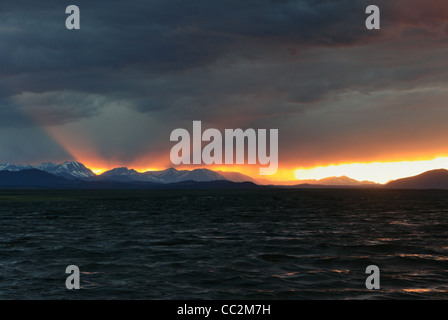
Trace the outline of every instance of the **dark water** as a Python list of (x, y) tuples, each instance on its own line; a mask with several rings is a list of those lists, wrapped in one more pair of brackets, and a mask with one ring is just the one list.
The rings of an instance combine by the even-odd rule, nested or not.
[[(346, 190), (331, 190), (125, 191), (0, 191), (0, 299), (439, 299), (448, 297), (448, 191)], [(81, 290), (68, 291), (65, 286), (65, 267), (75, 264), (81, 269)], [(372, 264), (377, 265), (381, 272), (381, 290), (367, 290), (365, 268)]]

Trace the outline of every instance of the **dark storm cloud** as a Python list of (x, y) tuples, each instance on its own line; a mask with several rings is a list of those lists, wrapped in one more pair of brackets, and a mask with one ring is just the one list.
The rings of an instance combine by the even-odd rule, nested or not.
[(0, 99), (0, 125), (2, 129), (9, 127), (23, 127), (36, 125), (30, 118), (23, 114), (11, 100), (7, 98), (2, 98), (4, 99)]
[[(300, 131), (295, 124), (290, 136), (300, 134), (317, 140), (327, 134), (344, 136), (347, 124), (335, 115), (337, 111), (352, 112), (356, 103), (343, 103), (349, 92), (367, 96), (391, 88), (409, 93), (415, 88), (437, 85), (446, 78), (444, 41), (448, 7), (439, 1), (399, 0), (395, 1), (323, 0), (296, 1), (276, 0), (140, 0), (14, 1), (2, 0), (0, 7), (0, 128), (31, 125), (54, 126), (76, 123), (98, 135), (96, 148), (113, 148), (113, 143), (105, 140), (117, 132), (120, 122), (110, 126), (114, 114), (122, 121), (137, 118), (133, 112), (137, 111), (164, 128), (164, 139), (171, 130), (192, 120), (202, 120), (218, 127), (259, 126), (290, 129), (286, 120), (311, 113), (323, 114), (318, 123), (323, 129), (317, 133), (303, 124), (308, 132)], [(140, 123), (140, 127), (127, 125), (126, 138), (140, 143), (121, 142), (119, 152), (136, 157), (143, 145), (160, 145), (161, 134)], [(382, 27), (381, 31), (368, 31), (365, 27), (365, 9), (371, 3), (381, 7)], [(73, 3), (81, 8), (81, 30), (70, 31), (65, 28), (65, 8)], [(356, 130), (356, 117), (352, 114), (352, 132)], [(285, 138), (282, 142), (285, 146), (292, 141)], [(105, 155), (113, 151), (98, 150)]]
[(114, 104), (114, 101), (107, 101), (104, 96), (77, 92), (61, 91), (38, 93), (27, 92), (9, 97), (0, 100), (0, 125), (3, 127), (44, 126), (60, 125), (85, 118), (97, 116), (105, 104)]
[(87, 70), (91, 73), (112, 71), (122, 67), (136, 66), (154, 74), (148, 76), (156, 77), (158, 72), (177, 72), (199, 66), (206, 66), (228, 54), (258, 54), (268, 47), (285, 44), (302, 46), (308, 44), (318, 44), (335, 45), (354, 42), (365, 34), (363, 28), (362, 1), (215, 1), (165, 1), (77, 1), (82, 14), (82, 27), (80, 31), (70, 32), (65, 29), (64, 21), (65, 17), (64, 11), (67, 1), (3, 1), (0, 10), (2, 26), (0, 33), (3, 49), (0, 56), (2, 62), (2, 74), (16, 74), (36, 72), (76, 72), (81, 78)]
[(44, 131), (39, 128), (31, 127), (19, 127), (15, 128), (2, 126), (0, 133), (0, 163), (5, 162), (10, 162), (20, 164), (38, 164), (42, 162), (61, 162), (73, 160), (73, 156), (52, 140), (48, 136)]
[(60, 91), (56, 92), (34, 93), (28, 92), (15, 96), (11, 99), (20, 111), (38, 124), (42, 126), (69, 123), (83, 118), (97, 116), (100, 110), (107, 102), (103, 96), (95, 95), (92, 94), (88, 95), (81, 93), (73, 92)]
[[(35, 73), (45, 73), (47, 86), (56, 86), (48, 89), (43, 83), (40, 88), (31, 87), (32, 90), (54, 90), (60, 88), (66, 77), (69, 85), (87, 90), (86, 80), (91, 86), (91, 90), (107, 90), (99, 82), (109, 81), (109, 75), (123, 68), (134, 67), (150, 78), (158, 77), (162, 73), (178, 73), (198, 66), (207, 67), (226, 56), (233, 55), (238, 59), (263, 58), (263, 53), (276, 47), (290, 53), (297, 52), (308, 46), (337, 46), (348, 45), (376, 37), (376, 33), (367, 33), (364, 26), (366, 1), (275, 1), (255, 0), (239, 1), (235, 0), (217, 1), (196, 0), (192, 1), (161, 0), (157, 1), (75, 1), (81, 9), (82, 27), (80, 31), (70, 32), (65, 29), (65, 7), (72, 1), (1, 1), (0, 14), (2, 27), (0, 33), (3, 48), (0, 52), (3, 75), (11, 75)], [(121, 83), (113, 82), (110, 87), (111, 92), (130, 79), (122, 79)], [(89, 81), (89, 76), (93, 76), (95, 81)]]
[[(8, 100), (15, 96), (28, 92), (38, 94), (61, 91), (84, 92), (88, 94), (99, 94), (128, 99), (128, 107), (134, 107), (143, 112), (165, 109), (185, 102), (186, 110), (193, 108), (200, 110), (202, 106), (212, 107), (219, 98), (221, 89), (230, 91), (246, 89), (251, 96), (253, 90), (247, 82), (239, 89), (232, 88), (232, 78), (228, 84), (218, 81), (220, 88), (214, 88), (193, 79), (181, 78), (184, 73), (198, 67), (209, 68), (222, 59), (233, 61), (263, 60), (273, 50), (287, 53), (311, 45), (337, 46), (357, 42), (364, 34), (361, 1), (187, 1), (75, 1), (81, 10), (81, 31), (68, 31), (65, 27), (65, 8), (71, 1), (2, 1), (0, 8), (0, 32), (1, 98)], [(43, 108), (40, 116), (43, 124), (63, 123), (97, 115), (98, 105), (87, 105), (74, 111), (70, 102), (67, 107), (61, 104), (55, 116), (50, 115), (51, 108)], [(320, 90), (307, 88), (294, 95), (293, 99), (302, 102), (311, 101), (320, 97)], [(3, 104), (0, 115), (20, 124), (28, 123), (18, 116), (14, 118), (8, 113), (21, 113), (10, 110), (14, 104)], [(29, 109), (33, 107), (30, 99), (27, 105), (22, 108)], [(48, 115), (49, 121), (43, 121)]]

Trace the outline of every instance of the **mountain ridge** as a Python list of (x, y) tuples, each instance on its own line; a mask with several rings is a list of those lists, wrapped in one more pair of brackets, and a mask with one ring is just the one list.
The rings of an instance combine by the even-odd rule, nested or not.
[(4, 163), (0, 164), (0, 171), (11, 171), (15, 172), (24, 170), (29, 169), (36, 169), (58, 176), (63, 177), (67, 179), (83, 179), (91, 177), (96, 176), (91, 169), (87, 168), (82, 163), (74, 161), (68, 161), (60, 164), (56, 164), (51, 162), (46, 162), (36, 165), (30, 165), (28, 164), (24, 165), (18, 164)]
[(433, 169), (414, 176), (398, 179), (388, 182), (383, 186), (387, 188), (404, 189), (448, 189), (448, 170), (444, 169)]
[(55, 175), (35, 168), (25, 169), (18, 171), (10, 171), (4, 170), (0, 171), (0, 187), (7, 188), (61, 188), (73, 186), (75, 182), (62, 177), (59, 177)]
[(147, 181), (134, 181), (122, 182), (110, 180), (91, 180), (69, 179), (52, 174), (38, 169), (33, 168), (16, 171), (12, 171), (4, 170), (0, 171), (0, 188), (9, 189), (9, 188), (22, 189), (36, 188), (55, 189), (226, 189), (257, 188), (259, 186), (251, 182), (234, 182), (225, 180), (203, 181), (194, 181), (190, 180), (171, 183), (159, 183)]
[(174, 168), (170, 168), (159, 171), (148, 171), (141, 173), (138, 172), (133, 169), (123, 168), (116, 168), (105, 172), (99, 175), (99, 179), (105, 178), (110, 180), (121, 181), (137, 181), (144, 182), (169, 183), (173, 183), (187, 181), (205, 182), (209, 181), (230, 180), (210, 169), (195, 169), (191, 171), (185, 170), (178, 170)]
[[(346, 176), (336, 177), (330, 177), (318, 180), (301, 180), (291, 181), (287, 184), (276, 183), (264, 184), (257, 180), (243, 174), (236, 172), (215, 171), (204, 168), (189, 170), (179, 170), (173, 168), (157, 171), (148, 171), (141, 173), (135, 170), (124, 167), (117, 167), (98, 175), (78, 161), (71, 161), (60, 164), (45, 162), (37, 165), (5, 163), (0, 163), (0, 187), (10, 186), (15, 187), (21, 184), (32, 187), (38, 185), (38, 179), (42, 180), (41, 186), (75, 186), (87, 182), (93, 182), (89, 186), (139, 187), (146, 186), (155, 186), (173, 184), (188, 186), (192, 184), (215, 182), (215, 185), (226, 185), (221, 181), (227, 181), (235, 183), (244, 183), (249, 182), (255, 185), (264, 186), (302, 188), (353, 187), (376, 187), (406, 189), (448, 189), (448, 169), (442, 169), (430, 170), (414, 176), (393, 180), (385, 184), (380, 184), (369, 181), (359, 181)], [(12, 177), (16, 177), (17, 181), (11, 181)], [(43, 176), (42, 172), (48, 174)], [(18, 173), (17, 176), (11, 173)], [(62, 178), (63, 180), (54, 178)]]

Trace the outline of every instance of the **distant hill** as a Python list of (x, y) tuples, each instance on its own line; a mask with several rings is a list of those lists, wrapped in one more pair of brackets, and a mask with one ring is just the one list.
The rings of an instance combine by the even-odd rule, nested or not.
[(102, 182), (109, 181), (125, 183), (142, 182), (149, 182), (166, 184), (187, 181), (192, 181), (201, 182), (227, 180), (235, 182), (257, 182), (248, 176), (235, 172), (230, 172), (214, 171), (209, 169), (203, 168), (191, 170), (178, 170), (174, 168), (170, 168), (158, 171), (148, 171), (141, 173), (135, 170), (124, 167), (115, 168), (105, 172), (100, 175), (96, 175), (93, 171), (80, 162), (72, 161), (57, 164), (49, 162), (43, 163), (36, 165), (24, 164), (0, 163), (0, 171), (4, 171), (17, 172), (28, 169), (37, 169), (70, 180), (80, 180), (94, 182)]
[(9, 171), (16, 172), (28, 169), (37, 169), (58, 176), (63, 177), (70, 180), (81, 179), (87, 179), (96, 176), (91, 170), (87, 168), (81, 163), (74, 161), (69, 162), (65, 162), (61, 164), (57, 164), (49, 162), (44, 163), (37, 165), (24, 165), (18, 164), (4, 163), (0, 164), (0, 171)]
[(72, 187), (76, 185), (74, 182), (37, 169), (26, 169), (19, 171), (0, 171), (0, 187), (5, 188), (57, 188)]
[[(100, 176), (90, 177), (90, 179), (75, 178), (75, 174), (82, 178), (90, 174), (90, 170), (77, 163), (67, 163), (60, 165), (48, 164), (44, 169), (57, 171), (52, 173), (33, 168), (16, 171), (12, 171), (21, 167), (11, 167), (5, 170), (0, 170), (0, 188), (56, 188), (79, 189), (197, 189), (219, 188), (224, 189), (233, 188), (263, 188), (252, 181), (245, 181), (248, 177), (241, 174), (232, 173), (225, 177), (219, 173), (206, 169), (198, 169), (190, 171), (184, 170), (177, 170), (173, 168), (161, 171), (139, 173), (134, 170), (125, 168), (116, 168)], [(368, 181), (359, 181), (345, 177), (335, 177), (310, 181), (314, 183), (301, 183), (294, 185), (284, 185), (283, 187), (295, 188), (340, 188), (349, 187), (353, 188), (374, 187), (401, 189), (448, 189), (448, 169), (439, 169), (425, 172), (415, 176), (395, 180), (383, 185), (376, 184)], [(72, 173), (66, 177), (58, 175), (68, 172)], [(310, 180), (297, 180), (299, 182)], [(56, 167), (62, 170), (54, 170)], [(236, 181), (228, 181), (232, 178)]]
[[(286, 186), (301, 187), (305, 188), (308, 187), (313, 188), (317, 187), (321, 188), (330, 187), (375, 187), (380, 185), (376, 183), (371, 181), (363, 180), (365, 181), (360, 181), (350, 178), (346, 176), (342, 176), (338, 177), (331, 177), (325, 178), (318, 180), (312, 179), (300, 180), (278, 181), (275, 182), (275, 185)], [(256, 179), (260, 184), (269, 185), (273, 184), (273, 182), (265, 179)]]
[[(20, 171), (10, 171), (6, 170), (0, 171), (0, 188), (42, 188), (65, 189), (236, 189), (258, 188), (258, 186), (251, 182), (235, 182), (224, 180), (202, 181), (196, 181), (190, 180), (171, 183), (164, 183), (148, 181), (136, 181), (131, 179), (125, 181), (109, 180), (105, 179), (85, 180), (61, 177), (38, 169), (25, 169)], [(197, 171), (191, 176), (199, 179), (204, 178), (205, 173), (208, 177), (209, 172)]]
[(390, 182), (385, 185), (386, 188), (409, 189), (448, 189), (448, 170), (444, 169), (438, 169), (436, 170), (431, 170), (415, 176), (399, 179)]
[(318, 180), (303, 180), (299, 182), (303, 183), (316, 184), (322, 185), (341, 186), (354, 186), (369, 185), (373, 185), (377, 184), (371, 181), (363, 180), (365, 181), (360, 181), (350, 178), (346, 176), (341, 176), (339, 177), (331, 177), (325, 178)]

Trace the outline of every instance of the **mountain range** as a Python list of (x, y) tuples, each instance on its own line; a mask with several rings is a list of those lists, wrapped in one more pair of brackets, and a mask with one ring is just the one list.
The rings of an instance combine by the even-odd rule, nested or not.
[(94, 187), (119, 188), (119, 187), (134, 188), (161, 187), (161, 185), (167, 185), (185, 187), (193, 187), (192, 182), (198, 186), (206, 186), (208, 182), (210, 187), (225, 186), (230, 187), (234, 184), (238, 184), (242, 187), (247, 187), (255, 184), (252, 178), (236, 172), (216, 172), (208, 169), (178, 170), (174, 168), (158, 171), (149, 171), (141, 173), (133, 169), (129, 169), (124, 167), (115, 168), (98, 175), (81, 163), (73, 161), (60, 164), (48, 163), (44, 163), (37, 165), (25, 165), (6, 163), (0, 164), (0, 187), (71, 187), (90, 188)]
[(242, 182), (238, 183), (225, 180), (203, 181), (184, 181), (172, 183), (160, 183), (145, 181), (131, 181), (123, 182), (111, 180), (93, 180), (69, 179), (46, 172), (38, 169), (33, 168), (16, 171), (0, 171), (0, 188), (16, 188), (20, 189), (27, 188), (86, 189), (173, 189), (177, 188), (184, 189), (193, 189), (204, 188), (208, 189), (225, 188), (227, 189), (232, 188), (253, 188), (258, 186), (251, 182)]
[[(37, 165), (25, 165), (6, 163), (0, 164), (0, 187), (35, 187), (58, 188), (169, 188), (173, 187), (188, 188), (197, 188), (201, 187), (212, 188), (247, 188), (256, 187), (268, 183), (263, 183), (243, 174), (236, 172), (213, 171), (209, 169), (179, 170), (174, 168), (158, 171), (149, 171), (141, 173), (124, 167), (115, 168), (98, 175), (81, 163), (73, 161), (57, 164), (48, 162)], [(339, 177), (331, 177), (319, 180), (296, 180), (294, 185), (290, 182), (274, 184), (278, 186), (304, 188), (351, 187), (379, 187), (405, 189), (448, 189), (448, 170), (439, 169), (425, 172), (416, 176), (395, 180), (383, 185), (368, 181), (358, 181), (345, 176)]]
[[(81, 163), (72, 161), (58, 164), (48, 162), (37, 165), (25, 165), (6, 163), (0, 164), (0, 171), (12, 171), (17, 172), (22, 170), (35, 169), (41, 170), (48, 173), (71, 180), (79, 179), (85, 181), (110, 181), (126, 183), (133, 182), (150, 182), (167, 184), (188, 181), (203, 182), (225, 180), (235, 182), (252, 182), (257, 184), (266, 185), (273, 184), (268, 180), (256, 180), (246, 175), (236, 172), (215, 171), (207, 169), (182, 170), (178, 170), (174, 168), (158, 171), (149, 171), (141, 173), (135, 170), (124, 167), (115, 168), (98, 175)], [(318, 185), (341, 186), (359, 186), (375, 183), (368, 181), (359, 181), (343, 176), (341, 177), (332, 177), (319, 180), (300, 180), (280, 182), (274, 183), (277, 185), (290, 185), (305, 184)]]
[(65, 162), (61, 164), (56, 164), (48, 162), (33, 166), (33, 165), (19, 165), (7, 163), (0, 164), (0, 171), (10, 171), (15, 172), (19, 171), (32, 169), (36, 169), (58, 176), (63, 177), (70, 180), (77, 179), (86, 179), (91, 178), (96, 176), (94, 172), (87, 168), (81, 163), (73, 161), (71, 162)]
[[(340, 176), (338, 177), (329, 177), (318, 180), (314, 179), (296, 180), (280, 181), (276, 181), (275, 185), (294, 186), (303, 186), (307, 185), (318, 186), (339, 186), (362, 187), (370, 187), (379, 186), (380, 184), (371, 181), (363, 180), (365, 181), (360, 181), (350, 178), (346, 176)], [(258, 179), (256, 182), (260, 184), (268, 185), (272, 185), (272, 181), (265, 179)]]
[[(107, 180), (125, 182), (134, 181), (164, 183), (173, 183), (185, 181), (191, 181), (202, 182), (222, 180), (231, 180), (218, 173), (208, 169), (196, 169), (191, 171), (185, 170), (176, 170), (175, 167), (160, 171), (149, 171), (142, 173), (140, 173), (132, 169), (121, 167), (123, 168), (117, 168), (107, 171), (92, 179), (91, 176), (89, 180), (98, 180), (102, 181)], [(249, 181), (250, 177), (244, 181)]]

